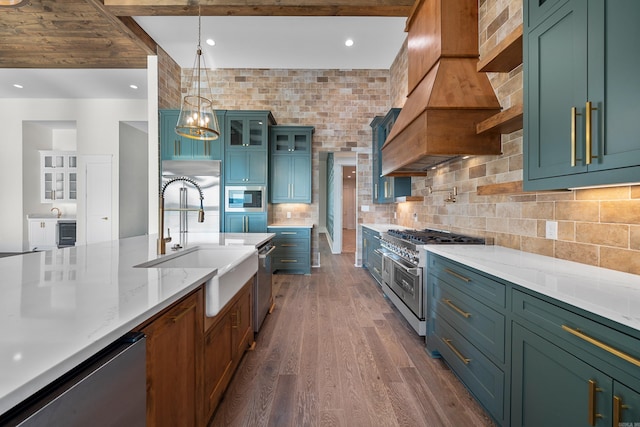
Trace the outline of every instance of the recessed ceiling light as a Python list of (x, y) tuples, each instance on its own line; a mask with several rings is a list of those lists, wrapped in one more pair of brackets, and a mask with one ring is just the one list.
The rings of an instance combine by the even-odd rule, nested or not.
[(354, 42), (352, 39), (347, 39), (345, 42), (345, 46), (349, 47), (353, 46)]
[(133, 84), (132, 83), (129, 87), (132, 89), (138, 89), (138, 86)]
[(210, 38), (206, 40), (206, 44), (210, 46), (214, 46), (215, 45), (215, 41), (212, 39)]
[(16, 88), (22, 89), (23, 87), (22, 85), (18, 84), (14, 84), (12, 85)]

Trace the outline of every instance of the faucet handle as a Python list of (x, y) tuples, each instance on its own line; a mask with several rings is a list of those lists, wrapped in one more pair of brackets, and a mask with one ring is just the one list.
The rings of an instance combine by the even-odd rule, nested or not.
[(164, 238), (164, 241), (167, 242), (171, 242), (172, 240), (172, 239), (170, 235), (170, 228), (167, 228), (167, 237)]

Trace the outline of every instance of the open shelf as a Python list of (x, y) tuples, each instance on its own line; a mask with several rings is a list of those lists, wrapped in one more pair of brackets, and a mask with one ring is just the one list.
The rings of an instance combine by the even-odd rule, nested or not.
[(396, 203), (411, 202), (423, 202), (425, 197), (421, 196), (404, 196), (402, 197), (396, 197), (395, 200)]
[(492, 132), (503, 134), (508, 134), (523, 128), (523, 104), (517, 104), (492, 116), (476, 125), (476, 130), (477, 134)]
[(521, 24), (490, 51), (478, 62), (477, 67), (478, 72), (508, 72), (512, 70), (522, 63), (523, 59), (523, 25)]

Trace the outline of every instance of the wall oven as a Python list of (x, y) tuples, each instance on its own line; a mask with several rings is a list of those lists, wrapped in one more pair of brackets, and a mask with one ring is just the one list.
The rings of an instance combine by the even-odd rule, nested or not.
[(266, 190), (264, 186), (227, 186), (225, 190), (225, 212), (266, 212)]

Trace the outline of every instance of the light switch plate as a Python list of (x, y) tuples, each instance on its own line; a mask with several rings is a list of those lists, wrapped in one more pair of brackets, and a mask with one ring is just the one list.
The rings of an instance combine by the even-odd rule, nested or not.
[(557, 240), (558, 236), (558, 225), (557, 221), (546, 221), (546, 232), (545, 234), (547, 239), (550, 239)]

